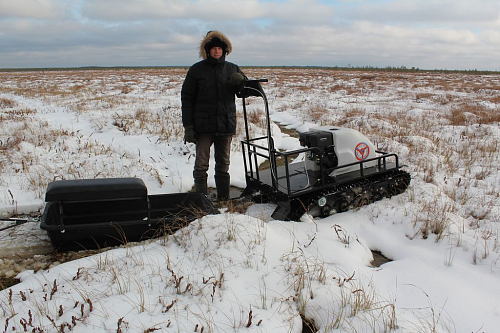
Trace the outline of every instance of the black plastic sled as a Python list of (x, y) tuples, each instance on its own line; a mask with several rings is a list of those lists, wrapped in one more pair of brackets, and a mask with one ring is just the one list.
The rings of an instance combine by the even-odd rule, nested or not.
[(49, 237), (54, 247), (61, 250), (72, 250), (93, 249), (124, 244), (128, 242), (135, 242), (153, 238), (172, 233), (200, 217), (209, 214), (217, 214), (218, 210), (213, 205), (206, 196), (200, 193), (184, 193), (148, 195), (147, 188), (142, 180), (137, 178), (104, 178), (99, 179), (64, 180), (52, 182), (48, 185), (45, 198), (46, 204), (41, 220), (40, 228), (47, 231)]

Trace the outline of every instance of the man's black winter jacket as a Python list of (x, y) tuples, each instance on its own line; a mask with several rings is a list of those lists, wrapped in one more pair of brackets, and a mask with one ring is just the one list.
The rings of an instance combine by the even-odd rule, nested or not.
[(224, 57), (217, 62), (212, 58), (205, 59), (191, 66), (187, 74), (181, 90), (182, 110), (182, 120), (184, 126), (194, 125), (196, 133), (209, 133), (219, 135), (233, 135), (236, 131), (236, 114), (235, 95), (238, 88), (230, 84), (230, 78), (233, 73), (242, 72), (237, 65), (226, 61)]

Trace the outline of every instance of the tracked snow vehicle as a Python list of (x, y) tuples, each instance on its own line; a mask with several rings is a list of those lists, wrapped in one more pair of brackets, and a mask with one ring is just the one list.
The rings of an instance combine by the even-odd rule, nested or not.
[[(265, 79), (246, 81), (239, 95), (243, 100), (243, 108), (246, 137), (242, 142), (242, 148), (247, 186), (241, 196), (250, 197), (255, 201), (276, 203), (277, 207), (271, 216), (276, 220), (298, 220), (306, 212), (315, 217), (324, 217), (354, 208), (404, 192), (410, 183), (411, 177), (401, 166), (397, 154), (378, 151), (367, 137), (353, 129), (330, 126), (317, 127), (300, 134), (300, 144), (303, 148), (285, 152), (275, 149), (272, 133), (267, 98), (260, 84), (268, 81)], [(267, 135), (252, 138), (250, 134), (245, 99), (252, 96), (261, 97), (264, 102), (267, 125)]]

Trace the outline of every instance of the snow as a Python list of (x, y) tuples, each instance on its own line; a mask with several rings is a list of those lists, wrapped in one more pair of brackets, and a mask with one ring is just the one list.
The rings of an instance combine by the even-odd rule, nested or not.
[[(300, 223), (272, 220), (273, 204), (254, 204), (243, 214), (221, 210), (221, 214), (202, 217), (173, 235), (90, 254), (74, 254), (54, 259), (48, 238), (35, 222), (0, 232), (0, 264), (2, 276), (17, 276), (21, 282), (0, 292), (0, 324), (4, 331), (115, 332), (302, 332), (302, 316), (312, 320), (320, 332), (496, 332), (500, 324), (500, 220), (499, 129), (500, 76), (444, 73), (371, 73), (310, 69), (248, 69), (244, 70), (248, 77), (266, 77), (270, 82), (263, 85), (269, 100), (272, 121), (299, 131), (328, 124), (355, 128), (369, 137), (380, 149), (397, 153), (413, 180), (406, 193), (351, 211), (316, 220), (304, 215)], [(0, 213), (5, 217), (42, 211), (45, 188), (52, 180), (103, 177), (139, 177), (146, 182), (149, 194), (187, 192), (193, 184), (194, 145), (183, 143), (180, 119), (180, 89), (186, 68), (173, 69), (39, 72), (0, 72)], [(243, 128), (239, 119), (239, 134), (234, 138), (230, 172), (232, 185), (245, 188), (240, 144)], [(299, 147), (298, 140), (282, 132), (276, 123), (271, 125), (277, 148), (289, 151)], [(375, 250), (392, 260), (379, 267), (371, 266)], [(249, 112), (263, 112), (263, 107), (257, 99), (248, 99)], [(262, 132), (262, 123), (251, 124), (251, 131)], [(215, 186), (212, 167), (208, 186)]]

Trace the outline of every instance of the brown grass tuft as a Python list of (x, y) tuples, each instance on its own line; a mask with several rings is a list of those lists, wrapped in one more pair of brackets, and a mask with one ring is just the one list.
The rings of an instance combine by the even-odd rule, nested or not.
[(0, 108), (14, 108), (16, 106), (16, 102), (10, 99), (2, 97), (1, 99), (0, 97)]

